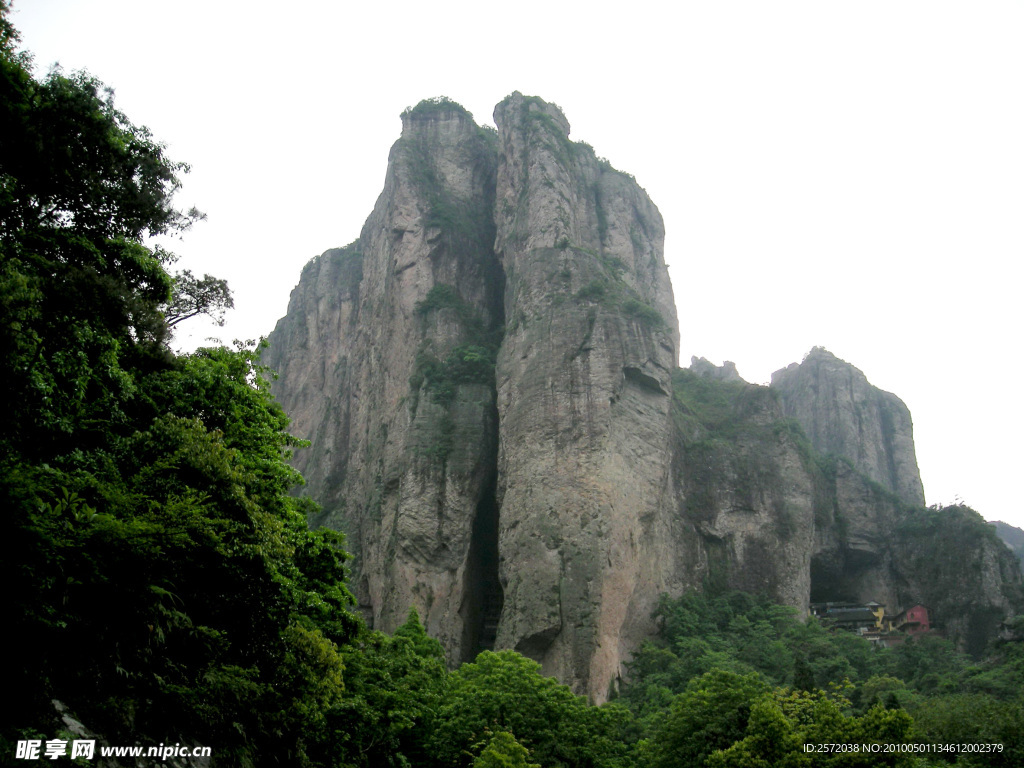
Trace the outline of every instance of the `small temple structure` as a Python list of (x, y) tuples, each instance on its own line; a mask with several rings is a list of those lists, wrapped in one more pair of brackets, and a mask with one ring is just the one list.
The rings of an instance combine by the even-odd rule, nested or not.
[(822, 621), (836, 627), (859, 635), (876, 644), (889, 647), (901, 644), (909, 637), (933, 632), (927, 608), (919, 603), (894, 615), (885, 613), (885, 606), (876, 602), (861, 603), (839, 602), (811, 603), (811, 613)]

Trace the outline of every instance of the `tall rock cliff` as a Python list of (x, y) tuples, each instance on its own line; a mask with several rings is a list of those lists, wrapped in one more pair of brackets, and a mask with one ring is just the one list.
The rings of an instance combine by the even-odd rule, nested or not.
[(569, 125), (557, 107), (516, 93), (496, 108), (497, 133), (476, 127), (466, 111), (444, 100), (423, 103), (403, 116), (403, 134), (391, 152), (385, 187), (357, 242), (316, 258), (305, 268), (286, 315), (273, 334), (266, 362), (281, 376), (274, 389), (293, 419), (293, 430), (314, 443), (295, 460), (324, 511), (316, 522), (345, 530), (355, 558), (354, 591), (377, 627), (393, 629), (414, 605), (456, 663), (497, 642), (540, 660), (548, 673), (603, 697), (627, 652), (650, 630), (650, 612), (674, 573), (668, 540), (671, 452), (670, 392), (678, 338), (673, 298), (662, 251), (664, 227), (657, 209), (634, 181), (568, 138)]
[(392, 148), (384, 189), (358, 240), (346, 248), (328, 251), (306, 266), (285, 317), (273, 332), (266, 362), (281, 376), (275, 390), (293, 419), (293, 429), (314, 444), (295, 458), (324, 514), (316, 523), (343, 530), (355, 559), (354, 592), (377, 627), (393, 630), (413, 605), (419, 608), (429, 631), (443, 641), (453, 663), (472, 657), (485, 629), (481, 614), (497, 590), (495, 493), (497, 438), (493, 362), (503, 318), (501, 270), (493, 252), (494, 230), (491, 214), (497, 165), (496, 135), (478, 127), (464, 109), (445, 101), (403, 114), (403, 135)]
[[(487, 647), (513, 648), (541, 662), (544, 670), (601, 702), (614, 687), (632, 650), (654, 629), (651, 614), (660, 594), (695, 588), (749, 589), (805, 610), (810, 599), (877, 599), (893, 610), (931, 600), (940, 621), (969, 646), (1019, 605), (1020, 573), (1008, 550), (950, 512), (907, 511), (923, 502), (907, 410), (897, 399), (870, 386), (862, 373), (820, 350), (775, 376), (771, 389), (743, 383), (731, 364), (718, 368), (699, 358), (688, 372), (676, 368), (679, 332), (662, 247), (664, 229), (659, 211), (633, 179), (569, 138), (569, 124), (557, 106), (515, 92), (495, 108), (496, 130), (477, 127), (467, 111), (445, 98), (424, 102), (403, 114), (402, 135), (392, 148), (383, 192), (354, 244), (326, 252), (306, 265), (264, 360), (280, 374), (273, 390), (293, 420), (292, 431), (313, 443), (294, 459), (322, 511), (312, 522), (343, 530), (354, 555), (352, 587), (373, 626), (392, 631), (414, 606), (455, 665)], [(974, 570), (954, 599), (934, 589), (933, 532), (948, 524), (963, 532), (961, 559), (938, 570), (956, 577), (968, 561)]]
[(494, 114), (501, 141), (495, 213), (497, 228), (496, 249), (505, 273), (506, 332), (496, 366), (500, 431), (498, 471), (501, 571), (506, 607), (496, 641), (542, 661), (544, 670), (577, 687), (606, 692), (623, 656), (648, 629), (646, 620), (657, 594), (668, 587), (673, 553), (668, 545), (671, 451), (670, 392), (679, 339), (674, 304), (662, 250), (664, 230), (659, 211), (633, 180), (600, 161), (588, 147), (568, 141), (569, 125), (557, 107), (515, 93), (497, 106)]

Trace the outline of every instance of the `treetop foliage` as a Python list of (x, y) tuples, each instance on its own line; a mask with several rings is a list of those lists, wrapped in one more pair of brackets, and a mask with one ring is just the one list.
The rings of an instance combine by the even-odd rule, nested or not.
[(172, 328), (185, 321), (201, 315), (207, 315), (219, 326), (223, 326), (226, 310), (234, 308), (234, 302), (226, 281), (206, 274), (201, 279), (194, 276), (190, 270), (183, 270), (174, 277), (171, 297), (164, 310), (165, 319), (168, 327)]

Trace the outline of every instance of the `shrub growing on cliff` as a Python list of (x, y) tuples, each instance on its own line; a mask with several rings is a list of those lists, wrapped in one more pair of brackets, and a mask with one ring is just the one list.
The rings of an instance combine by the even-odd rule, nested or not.
[(402, 113), (402, 118), (423, 119), (449, 113), (457, 113), (472, 119), (472, 113), (460, 104), (446, 96), (439, 96), (422, 100), (412, 107), (406, 108)]
[(481, 324), (480, 318), (472, 308), (459, 294), (454, 286), (442, 283), (435, 283), (423, 299), (417, 302), (414, 309), (416, 314), (425, 317), (432, 312), (444, 309), (449, 309), (453, 310), (461, 322), (470, 329), (477, 329)]
[(628, 316), (636, 318), (646, 325), (651, 328), (659, 328), (664, 325), (664, 321), (660, 313), (655, 309), (649, 305), (635, 298), (629, 297), (622, 302), (622, 311)]

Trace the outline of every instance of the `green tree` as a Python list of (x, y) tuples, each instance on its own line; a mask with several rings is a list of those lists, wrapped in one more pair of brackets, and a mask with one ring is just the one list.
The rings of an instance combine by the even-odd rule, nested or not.
[(1001, 744), (1001, 752), (962, 755), (958, 758), (947, 753), (943, 756), (952, 763), (955, 757), (957, 765), (986, 766), (1018, 766), (1024, 764), (1024, 703), (1020, 701), (1002, 701), (986, 694), (947, 694), (943, 695), (914, 697), (905, 706), (913, 718), (915, 733), (920, 740), (934, 744), (965, 744), (970, 743)]
[(15, 53), (5, 4), (0, 4), (0, 346), (9, 370), (2, 384), (7, 405), (0, 417), (0, 574), (12, 604), (6, 627), (13, 657), (0, 723), (3, 740), (51, 728), (52, 699), (62, 700), (84, 722), (116, 743), (191, 741), (216, 745), (221, 764), (252, 764), (268, 756), (303, 766), (333, 751), (328, 714), (342, 700), (344, 667), (339, 647), (356, 635), (340, 535), (308, 530), (305, 503), (287, 494), (302, 479), (285, 462), (296, 441), (286, 433), (287, 418), (270, 397), (256, 347), (205, 350), (178, 358), (164, 347), (173, 284), (163, 256), (142, 244), (147, 235), (182, 231), (199, 215), (177, 211), (171, 201), (185, 167), (166, 158), (163, 147), (116, 109), (110, 92), (88, 75), (54, 72), (40, 82), (31, 77), (28, 56)]
[[(709, 757), (706, 764), (711, 768), (734, 768), (820, 766), (851, 768), (871, 768), (875, 766), (893, 766), (897, 768), (911, 768), (919, 763), (912, 752), (884, 752), (884, 745), (909, 743), (911, 736), (912, 719), (903, 710), (887, 710), (878, 704), (860, 717), (849, 715), (850, 704), (842, 688), (833, 687), (830, 691), (817, 690), (813, 692), (779, 689), (760, 698), (753, 704), (745, 735), (729, 747), (716, 752)], [(805, 744), (844, 744), (854, 748), (843, 752), (807, 752)]]
[(483, 752), (473, 761), (473, 768), (540, 768), (540, 764), (528, 763), (529, 754), (528, 750), (517, 742), (513, 735), (505, 731), (499, 731), (492, 736)]
[(394, 638), (405, 638), (409, 640), (415, 653), (419, 656), (426, 659), (435, 659), (443, 663), (445, 657), (443, 648), (438, 640), (429, 636), (420, 621), (418, 613), (415, 608), (411, 607), (408, 613), (406, 622), (395, 630)]
[(798, 690), (811, 691), (815, 690), (815, 681), (813, 672), (805, 660), (801, 657), (797, 657), (794, 665), (793, 684)]
[(307, 529), (303, 504), (285, 493), (296, 474), (284, 462), (284, 417), (261, 385), (252, 350), (208, 350), (177, 360), (175, 367), (135, 378), (147, 407), (136, 432), (45, 468), (25, 466), (4, 487), (18, 492), (23, 526), (15, 532), (26, 547), (8, 566), (24, 612), (18, 625), (28, 640), (18, 653), (25, 672), (20, 692), (39, 705), (34, 713), (24, 709), (14, 722), (44, 719), (46, 701), (57, 697), (108, 738), (216, 741), (223, 760), (243, 762), (267, 748), (303, 765), (330, 735), (325, 714), (340, 700), (343, 665), (338, 648), (356, 632), (339, 536)]
[(954, 692), (960, 685), (964, 674), (968, 666), (968, 659), (949, 640), (933, 635), (926, 635), (921, 637), (913, 638), (895, 648), (886, 657), (890, 673), (924, 692)]
[[(155, 256), (138, 241), (144, 235), (185, 227), (188, 217), (175, 211), (170, 200), (183, 167), (168, 160), (145, 130), (131, 126), (96, 80), (54, 72), (41, 83), (31, 76), (29, 56), (13, 52), (17, 36), (8, 19), (9, 5), (0, 6), (4, 40), (0, 57), (0, 353), (8, 367), (0, 385), (6, 405), (0, 414), (0, 500), (6, 509), (0, 539), (2, 570), (13, 600), (10, 635), (29, 664), (16, 666), (11, 697), (20, 711), (15, 716), (46, 707), (51, 666), (40, 664), (65, 620), (61, 616), (89, 575), (82, 540), (109, 533), (114, 526), (101, 499), (86, 486), (102, 466), (112, 469), (111, 444), (130, 435), (137, 388), (131, 369), (141, 365), (165, 365), (165, 356), (156, 341), (162, 332), (158, 305), (169, 296), (170, 279)], [(131, 540), (141, 540), (145, 532), (130, 531)]]
[(449, 693), (451, 682), (445, 667), (440, 644), (426, 634), (415, 611), (411, 610), (407, 622), (396, 630), (393, 636), (365, 629), (341, 650), (346, 669), (344, 694), (328, 713), (332, 742), (338, 745), (336, 757), (343, 756), (346, 765), (370, 768), (381, 766), (435, 765), (435, 755), (428, 743), (437, 724), (440, 710)]
[(753, 702), (768, 690), (767, 684), (757, 675), (740, 675), (724, 670), (713, 670), (691, 681), (684, 692), (673, 701), (671, 708), (654, 733), (646, 748), (647, 759), (652, 768), (669, 768), (682, 765), (701, 765), (714, 750), (724, 749), (743, 737)]
[(171, 297), (164, 310), (167, 327), (173, 328), (182, 322), (204, 314), (220, 326), (224, 325), (225, 312), (235, 305), (226, 281), (206, 274), (200, 279), (195, 277), (190, 270), (183, 270), (175, 275), (173, 279)]
[(791, 723), (777, 706), (766, 696), (752, 703), (747, 736), (729, 747), (714, 752), (705, 763), (710, 768), (807, 768), (813, 765), (812, 759), (801, 751), (802, 744)]
[(187, 166), (169, 160), (147, 129), (133, 125), (114, 105), (111, 92), (89, 75), (53, 72), (41, 82), (33, 79), (23, 57), (0, 51), (0, 309), (0, 352), (9, 366), (1, 384), (7, 405), (0, 416), (0, 449), (41, 462), (71, 451), (84, 431), (130, 428), (124, 407), (134, 396), (133, 380), (125, 369), (162, 356), (159, 344), (167, 330), (159, 307), (169, 299), (172, 281), (156, 253), (141, 243), (145, 236), (186, 230), (200, 214), (176, 210), (171, 201)]
[(512, 651), (491, 652), (485, 651), (472, 663), (464, 664), (451, 675), (452, 685), (430, 738), (430, 746), (438, 766), (470, 766), (474, 753), (473, 748), (487, 731), (507, 731), (513, 734), (538, 762), (548, 768), (563, 766), (628, 766), (632, 746), (626, 740), (631, 716), (623, 707), (603, 708), (592, 707), (554, 679), (540, 675), (539, 664)]
[(644, 644), (630, 663), (630, 682), (622, 694), (635, 712), (645, 714), (664, 703), (664, 692), (680, 694), (689, 682), (711, 670), (728, 670), (740, 675), (757, 673), (775, 685), (795, 684), (807, 688), (847, 679), (860, 680), (875, 674), (880, 665), (880, 658), (866, 642), (848, 633), (823, 627), (816, 619), (798, 620), (792, 608), (776, 605), (766, 598), (739, 592), (711, 594), (693, 592), (675, 599), (663, 598), (656, 613), (663, 623), (657, 640)]

